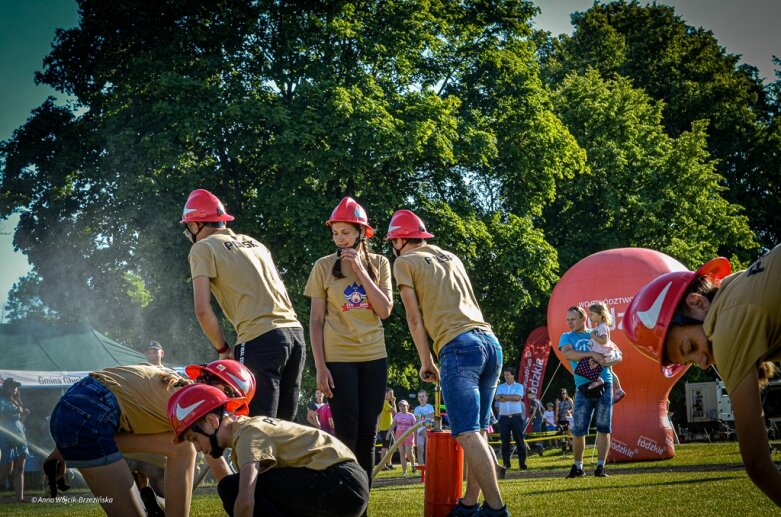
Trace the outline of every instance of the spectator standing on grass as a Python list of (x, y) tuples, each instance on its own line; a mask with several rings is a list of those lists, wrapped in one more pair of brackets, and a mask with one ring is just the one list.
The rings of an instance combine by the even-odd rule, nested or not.
[(5, 485), (8, 479), (12, 479), (17, 502), (25, 502), (24, 495), (24, 471), (26, 459), (29, 454), (27, 444), (24, 422), (30, 412), (22, 403), (20, 392), (21, 384), (11, 377), (4, 379), (0, 395), (0, 484)]
[(326, 402), (320, 406), (317, 411), (317, 415), (319, 424), (319, 428), (328, 434), (335, 435), (335, 426), (331, 408), (329, 403)]
[(319, 408), (323, 405), (324, 401), (324, 397), (323, 392), (319, 389), (315, 390), (314, 398), (309, 404), (307, 414), (307, 422), (312, 426), (316, 428), (320, 428), (320, 423), (318, 419), (317, 412)]
[[(268, 249), (252, 237), (235, 233), (225, 225), (235, 218), (227, 213), (219, 198), (205, 190), (199, 189), (190, 193), (184, 208), (181, 223), (185, 225), (184, 233), (192, 245), (188, 257), (192, 278), (195, 313), (200, 325), (221, 359), (235, 359), (245, 365), (254, 375), (257, 385), (257, 394), (249, 404), (250, 416), (260, 415), (294, 420), (297, 412), (301, 378), (306, 354), (303, 329), (298, 320), (284, 285)], [(225, 315), (234, 327), (237, 335), (237, 343), (233, 351), (227, 342), (218, 319), (212, 308), (211, 300), (213, 294)]]
[[(541, 402), (537, 397), (537, 389), (532, 387), (528, 389), (527, 397), (529, 408), (529, 419), (532, 423), (532, 428), (534, 433), (541, 433), (543, 430), (544, 414), (545, 410)], [(536, 441), (533, 447), (536, 450), (542, 455), (544, 448), (541, 441)]]
[[(392, 441), (388, 432), (393, 421), (393, 418), (397, 412), (395, 393), (392, 388), (387, 387), (385, 393), (385, 398), (382, 411), (378, 419), (378, 427), (377, 442), (381, 445), (380, 458), (384, 458), (390, 448)], [(387, 462), (382, 468), (382, 470), (391, 470), (394, 468), (390, 457)]]
[(503, 374), (505, 382), (497, 387), (495, 398), (499, 405), (499, 426), (502, 445), (501, 449), (503, 465), (507, 469), (511, 469), (511, 437), (515, 440), (520, 470), (526, 470), (526, 447), (524, 439), (524, 430), (526, 423), (524, 397), (524, 387), (519, 383), (515, 382), (515, 369), (511, 367), (505, 367)]
[(545, 423), (546, 427), (546, 431), (556, 431), (556, 421), (554, 408), (554, 404), (555, 403), (551, 402), (546, 403), (546, 408), (544, 414)]
[[(420, 377), (425, 382), (440, 381), (440, 371), (435, 364), (428, 342), (429, 336), (433, 339), (433, 347), (440, 360), (442, 393), (447, 405), (452, 435), (463, 448), (468, 471), (467, 489), (451, 515), (457, 517), (463, 515), (502, 516), (510, 515), (500, 493), (495, 466), (495, 456), (486, 439), (498, 376), (502, 368), (503, 354), (501, 346), (481, 312), (464, 265), (457, 256), (438, 247), (430, 245), (424, 240), (434, 237), (426, 229), (422, 220), (409, 210), (399, 210), (392, 216), (387, 236), (395, 255), (394, 274), (406, 312), (407, 323), (421, 362)], [(486, 498), (483, 506), (478, 508), (480, 492)]]
[(428, 401), (428, 392), (424, 389), (420, 389), (417, 394), (419, 405), (414, 409), (414, 415), (418, 422), (424, 421), (426, 425), (422, 426), (417, 430), (416, 443), (417, 458), (420, 464), (425, 464), (426, 460), (425, 452), (426, 448), (426, 434), (433, 421), (435, 411), (433, 407)]
[[(612, 376), (610, 368), (603, 368), (600, 375), (604, 383), (595, 389), (589, 389), (590, 379), (573, 374), (578, 393), (574, 402), (572, 431), (574, 463), (566, 477), (571, 478), (581, 477), (586, 475), (583, 469), (583, 456), (585, 448), (585, 441), (592, 419), (595, 419), (597, 434), (596, 441), (598, 460), (594, 475), (598, 477), (607, 477), (604, 466), (610, 447), (610, 437), (612, 429), (612, 409), (613, 403)], [(559, 341), (559, 349), (570, 364), (574, 373), (579, 360), (590, 357), (600, 364), (604, 364), (604, 355), (591, 351), (591, 335), (586, 329), (586, 313), (582, 307), (573, 306), (567, 310), (566, 319), (570, 331), (563, 333)]]
[[(416, 424), (416, 419), (409, 411), (409, 403), (405, 400), (399, 401), (399, 412), (394, 416), (393, 421), (387, 433), (388, 437), (393, 433), (397, 442), (404, 433)], [(407, 475), (407, 465), (410, 464), (410, 473), (414, 473), (415, 465), (414, 444), (415, 446), (415, 432), (409, 434), (399, 446), (399, 453), (401, 461), (402, 473), (403, 477)]]

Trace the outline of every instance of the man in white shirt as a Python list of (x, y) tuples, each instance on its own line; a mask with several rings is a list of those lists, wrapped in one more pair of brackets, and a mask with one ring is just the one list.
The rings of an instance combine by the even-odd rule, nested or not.
[(527, 469), (526, 460), (526, 446), (524, 440), (525, 414), (525, 408), (523, 400), (524, 394), (523, 386), (515, 381), (515, 369), (511, 367), (505, 367), (503, 373), (505, 382), (497, 387), (495, 399), (499, 404), (499, 426), (502, 444), (502, 456), (503, 464), (506, 469), (511, 469), (511, 450), (510, 446), (511, 432), (514, 436), (519, 462), (519, 467), (522, 471)]

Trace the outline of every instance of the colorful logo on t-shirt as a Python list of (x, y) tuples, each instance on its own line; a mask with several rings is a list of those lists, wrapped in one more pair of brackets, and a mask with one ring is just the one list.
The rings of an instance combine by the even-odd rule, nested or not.
[(343, 312), (353, 309), (371, 309), (371, 305), (366, 299), (366, 294), (363, 287), (355, 282), (347, 286), (344, 292), (344, 295), (346, 299), (346, 303), (342, 307)]

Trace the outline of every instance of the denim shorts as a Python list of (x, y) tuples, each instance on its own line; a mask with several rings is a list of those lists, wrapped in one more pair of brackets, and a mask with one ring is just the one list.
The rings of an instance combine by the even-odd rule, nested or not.
[(442, 391), (445, 402), (452, 435), (457, 436), (466, 432), (478, 431), (489, 427), (492, 407), (499, 375), (503, 364), (503, 354), (501, 346), (493, 333), (480, 330), (470, 330), (459, 335), (443, 347), (439, 354)]
[(107, 465), (121, 460), (122, 456), (113, 437), (119, 430), (120, 409), (116, 398), (107, 387), (95, 379), (88, 376), (73, 385), (59, 401), (52, 412), (50, 426), (52, 436), (59, 450), (70, 467), (85, 468)]
[(604, 384), (604, 394), (598, 398), (590, 398), (579, 392), (576, 394), (573, 413), (574, 423), (572, 431), (573, 436), (587, 436), (592, 418), (595, 417), (595, 424), (597, 432), (607, 434), (611, 433), (613, 396), (612, 388), (612, 384)]

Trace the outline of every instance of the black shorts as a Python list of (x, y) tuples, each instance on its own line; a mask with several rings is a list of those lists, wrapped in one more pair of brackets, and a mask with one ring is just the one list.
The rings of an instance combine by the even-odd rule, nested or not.
[(385, 431), (378, 431), (377, 435), (376, 444), (383, 448), (390, 448), (391, 444), (392, 444), (391, 440), (386, 438), (387, 434), (387, 430)]

